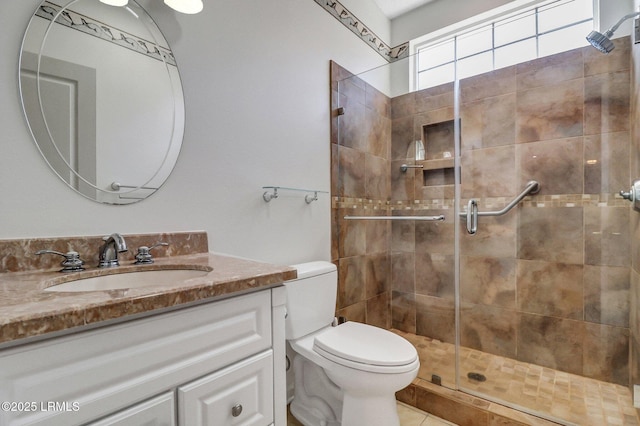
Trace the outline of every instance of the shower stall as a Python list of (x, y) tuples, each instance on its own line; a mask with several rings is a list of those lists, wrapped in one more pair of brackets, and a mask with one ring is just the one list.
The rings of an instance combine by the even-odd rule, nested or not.
[[(332, 257), (339, 269), (338, 316), (391, 329), (410, 340), (420, 352), (421, 368), (412, 390), (398, 397), (433, 412), (426, 397), (421, 400), (421, 392), (453, 391), (444, 394), (470, 395), (488, 405), (504, 407), (561, 424), (638, 424), (630, 390), (637, 379), (635, 284), (639, 281), (633, 267), (634, 237), (637, 221), (629, 203), (617, 194), (629, 188), (637, 160), (632, 141), (634, 107), (631, 43), (627, 38), (614, 40), (615, 50), (607, 56), (588, 46), (460, 79), (414, 92), (402, 90), (412, 57), (356, 75), (332, 62)], [(435, 414), (460, 424), (482, 424), (464, 421), (464, 416), (475, 415), (473, 402), (466, 409), (449, 409)]]

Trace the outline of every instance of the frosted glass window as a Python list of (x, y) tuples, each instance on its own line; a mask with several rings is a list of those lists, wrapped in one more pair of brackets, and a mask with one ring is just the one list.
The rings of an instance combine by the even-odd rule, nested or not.
[(462, 58), (481, 52), (493, 49), (493, 37), (491, 28), (483, 28), (483, 29), (471, 32), (458, 37), (456, 41), (456, 55), (458, 58)]
[(448, 41), (420, 50), (418, 56), (419, 69), (424, 70), (450, 62), (455, 61), (455, 40), (453, 39), (448, 40)]
[(531, 60), (537, 58), (536, 41), (533, 37), (532, 38), (511, 44), (495, 49), (495, 69), (497, 69), (513, 65)]
[(542, 33), (581, 21), (593, 19), (593, 7), (592, 0), (571, 0), (553, 3), (547, 6), (540, 8), (538, 15), (538, 31)]
[(532, 37), (536, 35), (536, 17), (533, 11), (502, 22), (495, 24), (495, 45), (500, 46), (527, 38)]
[(471, 76), (484, 73), (493, 70), (493, 52), (490, 51), (459, 60), (457, 63), (457, 68), (458, 78), (461, 79)]
[(454, 63), (450, 63), (438, 67), (423, 71), (418, 74), (418, 90), (425, 88), (438, 86), (438, 85), (454, 81)]
[(593, 23), (590, 21), (580, 24), (542, 35), (539, 38), (539, 56), (542, 57), (561, 52), (588, 45), (585, 36), (587, 34), (593, 29)]

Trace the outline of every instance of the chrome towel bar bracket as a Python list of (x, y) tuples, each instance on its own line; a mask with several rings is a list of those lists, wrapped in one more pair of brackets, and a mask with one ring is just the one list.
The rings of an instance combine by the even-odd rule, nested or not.
[(290, 188), (286, 187), (274, 186), (263, 186), (262, 189), (267, 189), (273, 192), (265, 191), (263, 194), (263, 201), (268, 202), (279, 197), (278, 190), (283, 190), (301, 192), (306, 192), (305, 199), (305, 203), (310, 204), (314, 201), (318, 200), (318, 194), (328, 194), (328, 191), (324, 191), (312, 189)]

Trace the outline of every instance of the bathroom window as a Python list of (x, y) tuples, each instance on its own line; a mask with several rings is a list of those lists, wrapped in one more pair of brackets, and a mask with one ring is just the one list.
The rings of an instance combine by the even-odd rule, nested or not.
[(593, 28), (594, 13), (593, 0), (554, 0), (544, 2), (504, 14), (504, 10), (497, 10), (496, 16), (483, 18), (483, 23), (439, 38), (415, 43), (414, 48), (416, 53), (415, 68), (415, 83), (418, 90), (453, 81), (455, 71), (460, 79), (545, 56), (587, 45), (585, 37)]

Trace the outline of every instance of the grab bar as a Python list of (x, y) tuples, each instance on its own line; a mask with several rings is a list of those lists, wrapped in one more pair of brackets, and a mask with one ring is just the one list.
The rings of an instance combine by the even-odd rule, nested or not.
[(475, 234), (477, 230), (478, 217), (483, 216), (500, 216), (505, 214), (518, 204), (524, 197), (530, 194), (537, 194), (540, 190), (540, 185), (537, 181), (533, 180), (528, 182), (523, 191), (502, 209), (498, 211), (480, 212), (477, 209), (477, 202), (474, 198), (469, 200), (467, 211), (458, 213), (461, 218), (466, 218), (467, 224), (467, 230), (469, 234)]
[(438, 215), (436, 216), (344, 216), (344, 220), (405, 220), (428, 221), (445, 221), (445, 215)]

